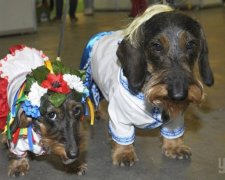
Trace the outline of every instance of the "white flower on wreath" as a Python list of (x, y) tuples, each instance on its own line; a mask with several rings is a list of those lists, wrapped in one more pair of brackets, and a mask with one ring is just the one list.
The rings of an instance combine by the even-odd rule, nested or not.
[(64, 74), (63, 77), (64, 81), (66, 81), (71, 90), (72, 89), (73, 89), (81, 93), (84, 91), (85, 87), (83, 84), (83, 83), (80, 77), (79, 77), (75, 75), (68, 74)]
[(43, 95), (47, 93), (48, 89), (46, 88), (44, 88), (40, 86), (38, 86), (40, 85), (36, 82), (32, 84), (30, 90), (30, 92), (28, 94), (28, 100), (30, 100), (30, 101), (33, 106), (37, 106), (40, 107), (40, 100)]

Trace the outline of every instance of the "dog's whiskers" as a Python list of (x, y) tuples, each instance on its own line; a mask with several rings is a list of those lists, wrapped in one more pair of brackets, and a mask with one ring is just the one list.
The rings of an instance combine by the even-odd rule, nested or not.
[(52, 150), (50, 151), (52, 152), (56, 155), (58, 155), (62, 158), (64, 159), (68, 159), (67, 155), (66, 154), (65, 148), (63, 144), (57, 142), (57, 141), (47, 138), (43, 137), (42, 142), (45, 148), (46, 147), (48, 149)]
[(199, 104), (201, 103), (204, 98), (205, 94), (204, 95), (203, 87), (200, 81), (196, 80), (195, 79), (195, 84), (190, 85), (188, 89), (188, 95), (186, 99), (182, 101), (175, 101), (171, 99), (168, 95), (167, 85), (165, 84), (160, 84), (159, 76), (152, 76), (156, 78), (149, 81), (144, 88), (144, 91), (146, 99), (151, 103), (158, 107), (161, 107), (166, 110), (166, 111), (171, 118), (174, 118), (185, 110), (190, 103)]

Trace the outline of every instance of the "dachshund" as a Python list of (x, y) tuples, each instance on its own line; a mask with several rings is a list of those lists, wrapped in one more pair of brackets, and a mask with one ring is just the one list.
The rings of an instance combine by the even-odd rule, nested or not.
[[(93, 36), (84, 50), (80, 66), (80, 68), (86, 70), (87, 74), (86, 82), (92, 94), (92, 98), (96, 106), (98, 106), (102, 96), (108, 101), (109, 127), (109, 132), (113, 140), (112, 161), (114, 165), (123, 166), (132, 166), (137, 160), (137, 156), (133, 145), (135, 138), (135, 128), (155, 128), (159, 127), (163, 139), (162, 148), (162, 153), (169, 158), (186, 159), (191, 157), (191, 149), (183, 142), (184, 128), (184, 113), (190, 103), (199, 104), (203, 101), (205, 93), (203, 87), (203, 83), (208, 86), (212, 86), (214, 82), (213, 74), (208, 59), (208, 50), (206, 38), (202, 28), (199, 22), (183, 13), (176, 10), (167, 5), (156, 4), (151, 6), (141, 15), (135, 18), (128, 27), (122, 30), (107, 32), (103, 32)], [(198, 65), (201, 81), (194, 72), (196, 62)]]
[(7, 144), (9, 148), (9, 157), (10, 159), (8, 171), (8, 175), (13, 177), (17, 176), (24, 175), (29, 171), (30, 167), (28, 158), (30, 154), (38, 156), (52, 153), (58, 156), (65, 165), (66, 170), (77, 174), (82, 175), (87, 171), (87, 166), (80, 157), (80, 151), (82, 151), (84, 146), (85, 134), (82, 130), (82, 123), (79, 122), (84, 118), (85, 98), (83, 93), (84, 87), (81, 78), (84, 74), (79, 72), (73, 73), (74, 71), (67, 68), (60, 62), (51, 62), (43, 52), (23, 45), (17, 45), (10, 48), (10, 54), (0, 61), (1, 78), (0, 81), (6, 80), (5, 86), (0, 88), (5, 89), (6, 95), (1, 94), (1, 97), (5, 97), (5, 102), (0, 105), (9, 105), (9, 113), (4, 131), (7, 138)]

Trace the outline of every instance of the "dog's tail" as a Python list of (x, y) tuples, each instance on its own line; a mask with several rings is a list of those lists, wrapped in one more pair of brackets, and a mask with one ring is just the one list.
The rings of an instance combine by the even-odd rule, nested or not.
[(125, 29), (124, 30), (124, 35), (127, 40), (129, 40), (134, 47), (138, 47), (139, 46), (139, 42), (134, 39), (138, 39), (137, 37), (139, 29), (139, 27), (154, 16), (154, 15), (165, 12), (171, 11), (175, 10), (173, 8), (167, 5), (158, 4), (154, 4), (156, 5), (149, 6), (144, 13), (134, 19), (130, 25)]

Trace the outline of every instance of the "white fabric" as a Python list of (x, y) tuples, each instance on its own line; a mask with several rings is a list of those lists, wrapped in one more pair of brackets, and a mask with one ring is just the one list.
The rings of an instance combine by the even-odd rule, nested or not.
[[(44, 65), (44, 61), (49, 59), (48, 58), (48, 57), (43, 54), (42, 51), (39, 51), (33, 48), (25, 47), (24, 48), (16, 50), (13, 54), (8, 54), (4, 59), (0, 60), (0, 66), (1, 78), (7, 78), (8, 80), (7, 94), (9, 107), (12, 109), (12, 107), (16, 105), (14, 105), (14, 98), (17, 92), (23, 83), (26, 79), (26, 75), (30, 73), (32, 69), (35, 69), (40, 66)], [(29, 145), (27, 137), (23, 138), (24, 137), (20, 137), (15, 145), (12, 141), (10, 144), (10, 151), (20, 157), (24, 156), (29, 149)], [(33, 137), (36, 143), (33, 144), (33, 151), (36, 155), (40, 155), (44, 153), (43, 147), (40, 145), (40, 141), (41, 137), (33, 130), (32, 129), (33, 135)]]
[[(26, 156), (28, 150), (29, 151), (30, 151), (29, 144), (27, 137), (23, 138), (19, 138), (16, 144), (15, 145), (12, 141), (10, 144), (10, 146), (9, 148), (10, 152), (18, 156), (18, 157), (22, 157)], [(45, 154), (46, 152), (43, 148), (40, 141), (41, 140), (41, 136), (38, 134), (33, 130), (32, 131), (32, 132), (35, 143), (33, 143), (33, 149), (32, 151), (36, 156)]]
[(1, 68), (0, 66), (1, 76), (3, 78), (7, 77), (8, 79), (8, 86), (7, 90), (8, 102), (10, 108), (12, 106), (14, 97), (16, 93), (26, 78), (26, 75), (31, 72), (31, 70), (43, 65), (44, 61), (48, 59), (42, 52), (35, 49), (34, 48), (24, 47), (24, 48), (20, 50), (16, 50), (14, 54), (8, 54), (4, 59), (0, 60)]
[(176, 138), (182, 136), (184, 131), (183, 126), (183, 117), (182, 115), (175, 120), (172, 120), (167, 123), (162, 125), (162, 123), (161, 116), (161, 109), (153, 107), (153, 106), (145, 101), (144, 98), (132, 95), (125, 86), (127, 85), (122, 85), (121, 80), (127, 83), (127, 79), (122, 74), (121, 66), (116, 55), (116, 51), (118, 47), (118, 44), (123, 38), (121, 31), (116, 31), (109, 35), (104, 36), (100, 40), (96, 41), (93, 47), (91, 54), (91, 70), (93, 79), (101, 91), (106, 100), (109, 101), (109, 105), (108, 110), (110, 117), (109, 127), (113, 140), (120, 144), (127, 145), (132, 144), (135, 138), (135, 127), (142, 128), (154, 128), (162, 126), (161, 130), (161, 134), (165, 137), (171, 139)]

